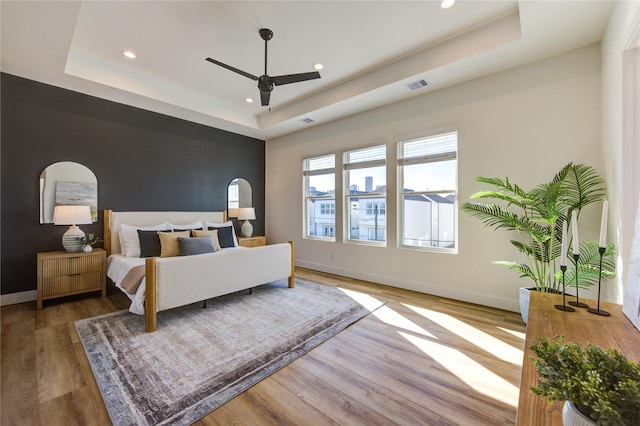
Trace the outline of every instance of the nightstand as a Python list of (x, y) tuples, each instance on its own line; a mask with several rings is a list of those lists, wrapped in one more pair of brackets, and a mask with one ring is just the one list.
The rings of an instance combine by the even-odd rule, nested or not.
[(254, 236), (250, 237), (237, 237), (238, 243), (240, 246), (249, 247), (255, 247), (262, 246), (266, 245), (266, 237), (264, 236)]
[(88, 292), (101, 291), (103, 297), (106, 296), (106, 252), (102, 249), (94, 249), (91, 253), (62, 251), (37, 253), (37, 309), (41, 309), (44, 300)]

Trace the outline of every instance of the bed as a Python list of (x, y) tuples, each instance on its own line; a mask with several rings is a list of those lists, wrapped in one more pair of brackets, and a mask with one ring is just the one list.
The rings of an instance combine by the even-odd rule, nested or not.
[[(227, 221), (225, 212), (120, 212), (104, 210), (104, 246), (108, 256), (107, 275), (132, 301), (129, 311), (145, 315), (145, 330), (152, 333), (157, 327), (157, 313), (162, 311), (246, 289), (288, 277), (288, 287), (294, 287), (294, 249), (293, 242), (251, 248), (239, 247), (231, 222)], [(216, 251), (190, 255), (173, 255), (176, 253), (163, 253), (166, 245), (162, 244), (163, 256), (149, 255), (149, 248), (143, 243), (149, 235), (159, 236), (164, 241), (178, 235), (190, 235), (206, 233), (215, 228)], [(180, 244), (198, 242), (201, 238), (178, 238)]]

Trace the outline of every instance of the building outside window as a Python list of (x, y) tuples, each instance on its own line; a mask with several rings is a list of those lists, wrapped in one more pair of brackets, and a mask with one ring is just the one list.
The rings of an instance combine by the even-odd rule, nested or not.
[(457, 131), (442, 134), (398, 142), (398, 175), (399, 195), (401, 199), (399, 216), (401, 216), (400, 245), (404, 247), (445, 249), (455, 251), (457, 239)]
[(347, 209), (347, 241), (386, 243), (386, 145), (381, 145), (373, 147), (344, 153), (344, 161), (345, 205)]
[(317, 238), (326, 240), (335, 241), (335, 154), (321, 156), (303, 160), (304, 214), (304, 238)]

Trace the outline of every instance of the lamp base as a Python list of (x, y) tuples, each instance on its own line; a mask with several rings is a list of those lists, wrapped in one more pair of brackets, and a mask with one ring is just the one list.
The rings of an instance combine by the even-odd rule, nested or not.
[(62, 242), (63, 246), (67, 252), (78, 252), (82, 251), (83, 243), (79, 240), (86, 235), (78, 226), (72, 224), (62, 237)]
[(245, 220), (241, 227), (241, 233), (243, 237), (251, 237), (253, 232), (253, 227), (249, 220)]

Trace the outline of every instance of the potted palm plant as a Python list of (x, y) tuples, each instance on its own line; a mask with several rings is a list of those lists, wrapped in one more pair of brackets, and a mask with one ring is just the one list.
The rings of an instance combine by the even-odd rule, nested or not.
[(589, 342), (584, 350), (578, 343), (566, 342), (563, 336), (557, 336), (553, 341), (541, 336), (538, 342), (532, 343), (529, 347), (538, 358), (530, 357), (538, 373), (538, 384), (530, 389), (534, 394), (547, 397), (550, 401), (555, 400), (565, 401), (563, 412), (563, 422), (565, 426), (580, 424), (586, 424), (616, 426), (631, 426), (640, 425), (640, 365), (628, 360), (614, 348), (605, 350)]
[[(496, 261), (492, 263), (512, 269), (522, 277), (533, 281), (532, 290), (558, 293), (564, 291), (559, 265), (563, 233), (563, 223), (570, 225), (573, 210), (577, 212), (577, 219), (584, 207), (590, 204), (603, 201), (606, 193), (604, 179), (598, 175), (593, 167), (583, 164), (569, 163), (558, 172), (549, 183), (540, 184), (528, 192), (508, 179), (477, 177), (478, 182), (488, 184), (494, 188), (477, 192), (470, 197), (475, 200), (489, 200), (493, 202), (465, 202), (461, 208), (473, 217), (477, 217), (487, 226), (516, 232), (517, 238), (510, 241), (526, 258), (526, 262), (510, 261)], [(577, 269), (570, 263), (565, 274), (565, 286), (575, 286), (577, 274), (579, 288), (587, 288), (597, 283), (600, 271), (598, 241), (582, 241), (579, 246), (580, 253)], [(608, 245), (603, 257), (602, 270), (602, 280), (614, 277), (613, 245)], [(529, 301), (521, 299), (521, 311), (525, 324)], [(521, 291), (521, 295), (527, 294)]]

